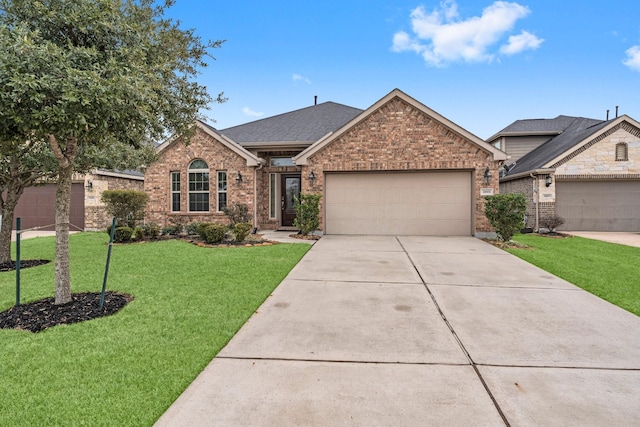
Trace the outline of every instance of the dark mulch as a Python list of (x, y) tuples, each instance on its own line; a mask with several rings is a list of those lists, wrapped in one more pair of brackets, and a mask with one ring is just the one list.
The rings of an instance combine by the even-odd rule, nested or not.
[(14, 307), (0, 313), (0, 329), (15, 329), (33, 332), (39, 332), (48, 328), (62, 324), (71, 324), (111, 315), (117, 312), (134, 299), (131, 295), (108, 290), (105, 294), (103, 309), (99, 309), (100, 293), (78, 293), (72, 294), (72, 301), (63, 305), (55, 305), (52, 297)]
[[(46, 264), (50, 262), (50, 260), (38, 259), (34, 259), (32, 260), (21, 260), (20, 264), (20, 268), (22, 269), (39, 266), (40, 265)], [(16, 269), (16, 263), (17, 262), (13, 261), (8, 262), (0, 263), (0, 272), (12, 271)]]

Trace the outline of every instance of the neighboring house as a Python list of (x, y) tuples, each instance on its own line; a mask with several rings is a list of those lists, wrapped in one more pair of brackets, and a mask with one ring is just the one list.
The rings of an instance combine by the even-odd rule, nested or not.
[(535, 229), (544, 228), (544, 219), (557, 214), (566, 221), (558, 230), (579, 231), (640, 231), (640, 124), (630, 117), (624, 115), (605, 121), (580, 117), (560, 116), (553, 119), (518, 120), (487, 140), (491, 144), (505, 151), (510, 156), (500, 174), (500, 193), (524, 193), (528, 201), (526, 226)]
[(159, 160), (150, 166), (145, 173), (145, 190), (150, 196), (145, 221), (160, 224), (203, 222), (227, 222), (223, 207), (238, 203), (248, 206), (254, 225), (260, 229), (291, 229), (295, 217), (294, 200), (301, 192), (321, 194), (321, 228), (326, 234), (437, 235), (479, 235), (493, 232), (484, 214), (484, 200), (481, 195), (498, 191), (498, 162), (507, 158), (505, 154), (402, 92), (396, 89), (365, 110), (328, 102), (219, 131), (201, 122), (197, 122), (194, 135), (186, 146), (180, 138), (172, 137), (158, 147)]
[[(137, 171), (112, 171), (96, 170), (88, 174), (74, 176), (71, 193), (70, 230), (91, 231), (106, 229), (111, 223), (111, 218), (104, 209), (104, 204), (100, 201), (102, 192), (106, 190), (125, 189), (144, 191), (144, 175)], [(13, 218), (21, 217), (21, 229), (27, 229), (37, 227), (43, 230), (55, 230), (55, 206), (56, 184), (48, 183), (26, 188), (18, 203)]]

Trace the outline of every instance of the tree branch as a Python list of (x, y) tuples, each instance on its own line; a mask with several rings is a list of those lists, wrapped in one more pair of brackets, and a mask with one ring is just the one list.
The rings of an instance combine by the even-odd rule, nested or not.
[(65, 168), (69, 166), (69, 161), (63, 152), (54, 134), (48, 134), (48, 140), (49, 144), (55, 156), (58, 161), (60, 167)]

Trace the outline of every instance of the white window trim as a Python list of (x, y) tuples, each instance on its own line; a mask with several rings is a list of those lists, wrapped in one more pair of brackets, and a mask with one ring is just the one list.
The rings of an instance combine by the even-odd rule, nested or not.
[[(203, 161), (207, 165), (207, 169), (191, 169), (190, 167), (192, 163), (196, 161), (202, 159), (194, 159), (189, 165), (187, 172), (187, 211), (190, 212), (197, 213), (210, 212), (211, 210), (210, 206), (211, 202), (210, 197), (210, 181), (211, 179), (210, 174), (210, 170), (207, 163)], [(192, 173), (206, 173), (208, 176), (208, 190), (191, 190), (190, 187), (191, 182), (190, 175)], [(199, 210), (193, 211), (191, 209), (191, 194), (209, 194), (209, 199), (206, 210), (198, 211)]]
[[(174, 210), (174, 194), (178, 194), (180, 200), (181, 198), (181, 175), (180, 171), (171, 171), (170, 174), (170, 212), (181, 212), (181, 199), (178, 208), (178, 210)], [(178, 190), (173, 190), (174, 178), (177, 174), (178, 182)]]
[[(277, 207), (278, 195), (277, 189), (278, 185), (278, 174), (274, 173), (270, 173), (269, 176), (269, 219), (278, 219), (278, 211)], [(272, 211), (274, 214), (273, 216), (271, 215)], [(271, 185), (273, 181), (273, 186)]]
[[(220, 209), (220, 194), (226, 194), (226, 203), (225, 208), (228, 203), (228, 174), (226, 170), (220, 170), (216, 172), (216, 211), (219, 213), (223, 212), (223, 209)], [(220, 188), (220, 178), (221, 174), (224, 174), (225, 187), (222, 191)]]

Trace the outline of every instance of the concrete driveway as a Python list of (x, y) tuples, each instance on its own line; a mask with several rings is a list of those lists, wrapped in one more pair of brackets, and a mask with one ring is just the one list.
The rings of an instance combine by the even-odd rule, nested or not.
[(640, 318), (473, 237), (323, 236), (239, 332), (158, 421), (157, 426), (242, 425), (363, 425), (487, 425), (491, 426), (568, 425), (640, 425)]

